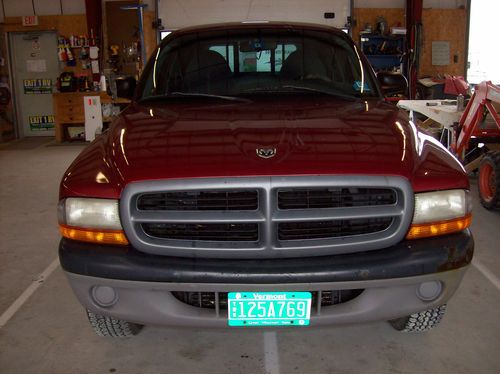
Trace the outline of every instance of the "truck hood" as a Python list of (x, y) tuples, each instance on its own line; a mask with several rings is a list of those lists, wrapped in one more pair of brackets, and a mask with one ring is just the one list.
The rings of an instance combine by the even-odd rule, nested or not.
[[(415, 128), (408, 124), (408, 116), (394, 106), (377, 100), (369, 101), (360, 100), (350, 101), (325, 97), (294, 97), (283, 100), (266, 98), (250, 102), (232, 102), (191, 100), (187, 103), (178, 101), (132, 105), (120, 115), (107, 134), (93, 144), (78, 158), (90, 161), (90, 154), (102, 153), (102, 161), (96, 160), (93, 168), (86, 164), (85, 170), (92, 170), (93, 175), (84, 175), (75, 165), (68, 171), (75, 174), (71, 186), (68, 179), (65, 187), (73, 194), (80, 195), (83, 191), (78, 181), (99, 179), (95, 176), (100, 173), (99, 191), (105, 191), (103, 184), (109, 184), (103, 195), (119, 195), (123, 186), (130, 182), (146, 180), (186, 178), (285, 175), (327, 175), (350, 174), (375, 175), (397, 175), (411, 180), (418, 176), (426, 152), (434, 154), (432, 172), (425, 174), (428, 182), (436, 184), (436, 179), (443, 181), (455, 177), (454, 181), (443, 183), (457, 185), (457, 177), (462, 178), (463, 171), (451, 155), (437, 145), (426, 150), (419, 146)], [(256, 153), (260, 149), (271, 149), (276, 151), (275, 157), (263, 158)]]
[[(408, 175), (411, 162), (411, 154), (403, 155), (405, 136), (395, 123), (398, 113), (396, 108), (375, 102), (314, 99), (307, 101), (299, 100), (281, 102), (221, 103), (209, 105), (199, 105), (137, 106), (123, 114), (122, 119), (115, 127), (111, 136), (115, 160), (127, 182), (148, 179), (202, 177), (272, 175), (337, 174), (352, 173), (373, 173), (375, 164), (380, 165), (375, 173)], [(257, 149), (276, 149), (276, 156), (267, 159), (257, 156)]]

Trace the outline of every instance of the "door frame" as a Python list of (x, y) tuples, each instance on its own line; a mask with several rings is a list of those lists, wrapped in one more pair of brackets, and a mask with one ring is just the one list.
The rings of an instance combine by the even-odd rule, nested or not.
[(23, 125), (19, 123), (19, 115), (20, 111), (19, 104), (17, 98), (16, 82), (17, 82), (14, 71), (13, 66), (15, 66), (15, 62), (14, 53), (12, 53), (12, 49), (13, 43), (12, 39), (15, 34), (37, 34), (48, 33), (55, 34), (57, 39), (58, 34), (56, 30), (46, 29), (37, 30), (15, 31), (7, 31), (6, 34), (7, 55), (9, 78), (9, 86), (11, 94), (12, 105), (13, 111), (14, 133), (16, 139), (20, 139), (25, 137)]

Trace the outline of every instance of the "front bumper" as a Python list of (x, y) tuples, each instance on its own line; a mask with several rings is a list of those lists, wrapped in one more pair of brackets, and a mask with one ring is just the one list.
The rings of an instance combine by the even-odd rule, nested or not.
[[(254, 291), (306, 291), (364, 289), (361, 295), (345, 303), (321, 308), (320, 313), (312, 311), (311, 326), (340, 324), (394, 319), (446, 303), (456, 290), (472, 258), (473, 242), (471, 233), (467, 230), (461, 233), (441, 237), (402, 242), (395, 246), (381, 250), (342, 255), (291, 259), (255, 260), (233, 260), (181, 258), (145, 254), (130, 247), (101, 246), (62, 239), (59, 251), (61, 264), (77, 297), (85, 307), (97, 313), (137, 323), (161, 325), (223, 327), (227, 326), (227, 314), (223, 309), (218, 313), (211, 309), (200, 308), (185, 304), (174, 297), (171, 291), (206, 292)], [(97, 286), (111, 287), (116, 293), (116, 299), (108, 306), (99, 305), (93, 296), (93, 289)], [(429, 301), (418, 296), (418, 289), (423, 282), (439, 282), (442, 288), (438, 296)]]

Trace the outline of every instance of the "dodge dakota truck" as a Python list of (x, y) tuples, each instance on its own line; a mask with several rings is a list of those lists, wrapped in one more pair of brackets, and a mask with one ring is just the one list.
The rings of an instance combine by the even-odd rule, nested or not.
[(468, 178), (460, 164), (438, 141), (416, 128), (405, 113), (386, 101), (371, 66), (347, 34), (327, 26), (295, 23), (249, 22), (194, 27), (175, 31), (161, 42), (146, 65), (133, 100), (104, 133), (82, 151), (63, 176), (60, 186), (59, 226), (62, 237), (59, 248), (60, 263), (94, 330), (102, 336), (124, 337), (137, 334), (144, 325), (237, 328), (301, 328), (387, 320), (399, 331), (423, 331), (438, 325), (472, 258), (474, 245), (470, 231), (471, 213)]

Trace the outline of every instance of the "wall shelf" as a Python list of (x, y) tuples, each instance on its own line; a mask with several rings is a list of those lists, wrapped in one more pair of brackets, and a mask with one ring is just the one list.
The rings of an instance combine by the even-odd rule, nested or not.
[(400, 69), (405, 48), (405, 35), (391, 35), (369, 34), (360, 34), (360, 43), (361, 49), (369, 61), (375, 71), (388, 70), (396, 70)]

